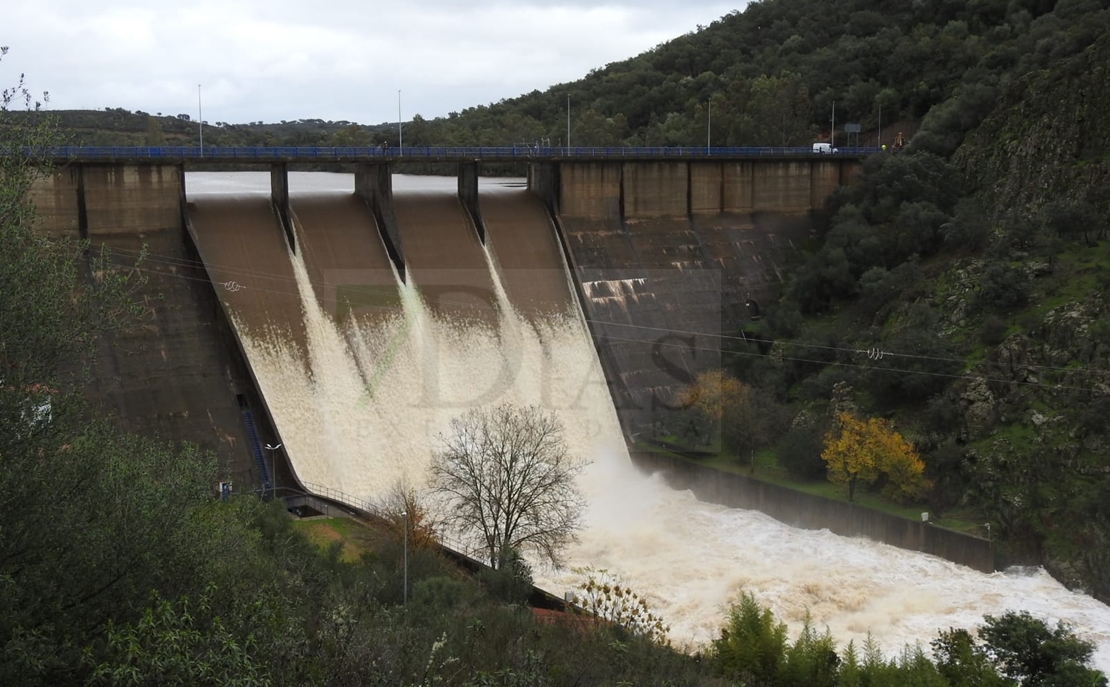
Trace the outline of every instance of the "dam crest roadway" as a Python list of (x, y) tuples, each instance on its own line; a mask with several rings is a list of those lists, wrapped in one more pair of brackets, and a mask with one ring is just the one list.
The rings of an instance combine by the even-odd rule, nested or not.
[(90, 162), (124, 162), (139, 161), (213, 163), (231, 160), (265, 163), (304, 161), (350, 162), (421, 161), (454, 162), (487, 161), (493, 162), (524, 161), (671, 160), (711, 159), (726, 160), (752, 158), (804, 159), (819, 158), (859, 158), (879, 153), (881, 149), (868, 147), (837, 148), (833, 153), (814, 153), (810, 147), (562, 147), (518, 145), (493, 147), (311, 147), (203, 147), (62, 146), (37, 149), (24, 148), (24, 153), (61, 161)]

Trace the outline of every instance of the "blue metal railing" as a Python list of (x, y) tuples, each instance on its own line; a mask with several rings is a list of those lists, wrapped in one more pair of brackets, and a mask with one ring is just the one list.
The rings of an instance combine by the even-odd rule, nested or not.
[(175, 161), (221, 160), (263, 161), (280, 159), (313, 161), (327, 161), (365, 159), (400, 160), (545, 160), (576, 159), (699, 158), (860, 156), (878, 153), (880, 149), (868, 147), (842, 147), (831, 153), (816, 153), (809, 147), (549, 147), (523, 146), (475, 147), (411, 147), (397, 148), (377, 146), (371, 147), (210, 147), (186, 146), (135, 147), (130, 146), (57, 146), (53, 147), (23, 148), (24, 154), (59, 159), (93, 160), (140, 159)]

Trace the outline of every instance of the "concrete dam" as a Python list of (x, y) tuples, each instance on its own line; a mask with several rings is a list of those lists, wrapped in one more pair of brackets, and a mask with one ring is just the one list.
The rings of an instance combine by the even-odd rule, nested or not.
[[(124, 259), (146, 247), (148, 317), (102, 347), (95, 393), (133, 430), (199, 443), (221, 453), (239, 490), (267, 481), (333, 489), (371, 500), (402, 479), (418, 485), (438, 434), (465, 408), (506, 400), (542, 404), (563, 420), (572, 449), (593, 460), (581, 482), (590, 504), (582, 540), (569, 554), (571, 565), (607, 568), (623, 576), (664, 616), (679, 644), (715, 638), (729, 598), (749, 590), (795, 630), (807, 614), (841, 641), (862, 641), (870, 631), (892, 653), (905, 642), (927, 642), (939, 628), (976, 625), (984, 614), (1018, 608), (1071, 622), (1098, 645), (1100, 666), (1110, 664), (1110, 608), (1066, 591), (1039, 569), (986, 574), (941, 559), (864, 540), (789, 527), (758, 512), (717, 506), (633, 469), (625, 438), (668, 421), (673, 391), (699, 370), (718, 365), (716, 334), (746, 316), (748, 300), (767, 302), (775, 293), (788, 248), (811, 234), (810, 212), (857, 171), (858, 161), (721, 162), (542, 162), (531, 166), (527, 185), (479, 179), (477, 166), (461, 165), (458, 179), (430, 181), (395, 176), (381, 165), (365, 165), (352, 175), (291, 173), (281, 164), (263, 173), (200, 174), (174, 165), (74, 165), (34, 189), (44, 231), (91, 238)], [(577, 582), (575, 572), (537, 568), (537, 582), (557, 594)], [(281, 443), (275, 454), (257, 447)]]

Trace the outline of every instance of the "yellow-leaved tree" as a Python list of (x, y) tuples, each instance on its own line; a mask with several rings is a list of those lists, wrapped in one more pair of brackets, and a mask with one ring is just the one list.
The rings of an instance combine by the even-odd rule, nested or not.
[(895, 500), (904, 501), (921, 497), (932, 484), (924, 476), (924, 465), (913, 446), (895, 430), (889, 421), (879, 418), (858, 418), (849, 413), (839, 413), (835, 427), (826, 436), (821, 458), (827, 463), (829, 479), (835, 484), (847, 484), (849, 501), (853, 501), (856, 487), (860, 483), (871, 484), (881, 475), (885, 475), (887, 482), (884, 493)]

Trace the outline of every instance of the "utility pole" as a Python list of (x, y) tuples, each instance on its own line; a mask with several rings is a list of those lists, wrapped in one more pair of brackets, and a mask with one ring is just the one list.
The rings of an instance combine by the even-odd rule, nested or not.
[(830, 147), (835, 149), (835, 101), (833, 101), (832, 106), (831, 130)]
[(407, 605), (408, 559), (408, 518), (407, 511), (404, 511), (400, 514), (403, 516), (404, 532), (404, 543), (403, 547), (404, 555), (403, 578), (403, 605)]
[(882, 147), (881, 137), (882, 135), (882, 106), (880, 102), (879, 106), (878, 121), (878, 128), (877, 147), (881, 149)]
[(199, 128), (200, 150), (200, 156), (203, 157), (203, 117), (201, 93), (201, 84), (198, 84), (198, 120)]
[(398, 149), (399, 154), (403, 153), (403, 137), (401, 113), (401, 89), (398, 89), (398, 121), (399, 143)]
[(570, 95), (568, 92), (567, 99), (567, 139), (566, 137), (568, 152), (571, 145), (571, 120), (570, 99)]

